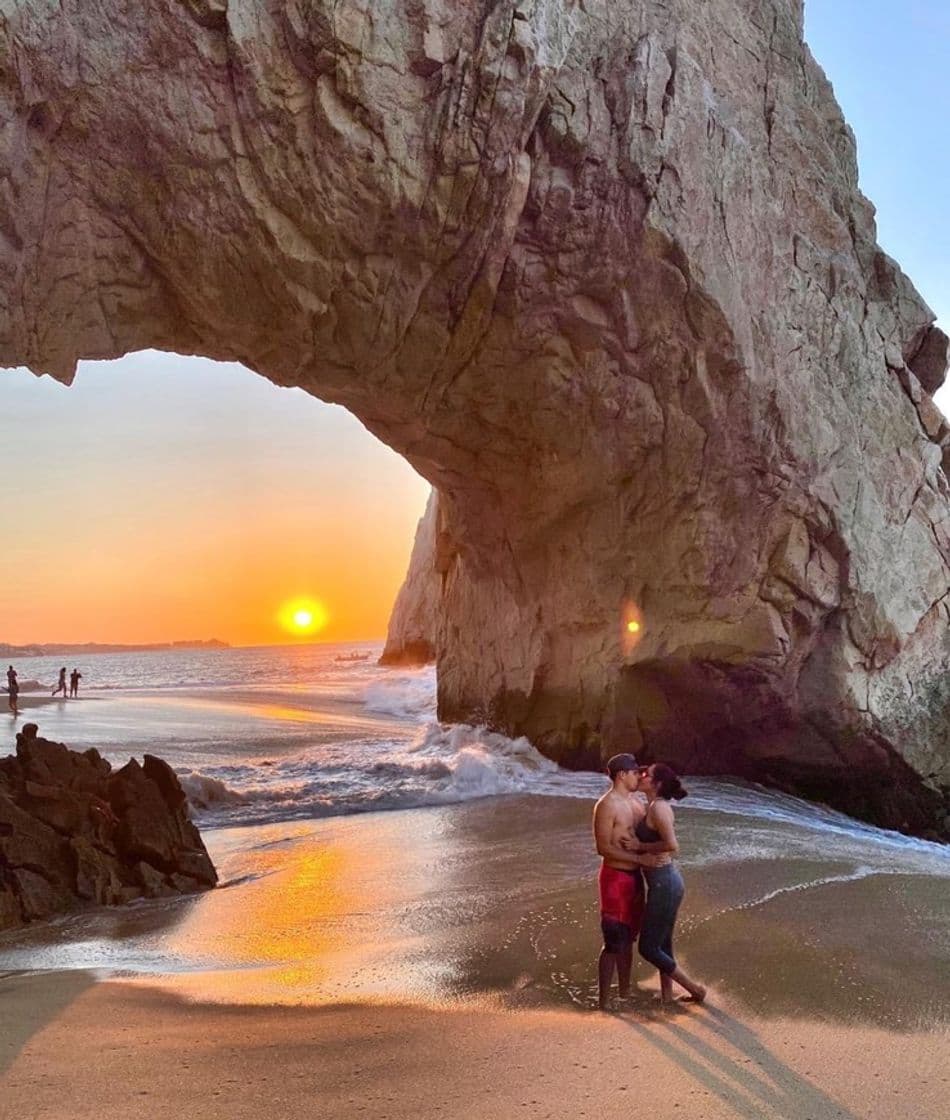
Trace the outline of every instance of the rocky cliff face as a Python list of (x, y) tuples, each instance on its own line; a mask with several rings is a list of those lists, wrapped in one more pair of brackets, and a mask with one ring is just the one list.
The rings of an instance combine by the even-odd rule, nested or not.
[(142, 897), (161, 897), (205, 889), (216, 884), (217, 875), (197, 830), (186, 815), (184, 794), (173, 771), (162, 760), (146, 755), (141, 766), (134, 759), (117, 771), (93, 749), (80, 754), (43, 738), (20, 739), (15, 756), (0, 759), (0, 929), (92, 904), (118, 904)]
[(418, 524), (406, 579), (397, 597), (389, 624), (386, 644), (379, 664), (393, 666), (419, 666), (435, 661), (442, 621), (441, 599), (443, 570), (439, 558), (439, 522), (438, 493), (432, 490), (424, 514)]
[(854, 144), (825, 77), (803, 44), (800, 0), (388, 0), (151, 0), (27, 0), (7, 5), (0, 27), (0, 262), (0, 360), (71, 378), (77, 357), (110, 357), (146, 345), (241, 361), (270, 378), (347, 406), (433, 483), (440, 495), (439, 707), (445, 719), (485, 717), (571, 764), (594, 762), (621, 744), (707, 772), (738, 772), (796, 788), (892, 825), (921, 829), (941, 818), (948, 779), (950, 504), (942, 460), (947, 430), (928, 395), (942, 380), (947, 342), (911, 284), (876, 244), (872, 206), (858, 192)]

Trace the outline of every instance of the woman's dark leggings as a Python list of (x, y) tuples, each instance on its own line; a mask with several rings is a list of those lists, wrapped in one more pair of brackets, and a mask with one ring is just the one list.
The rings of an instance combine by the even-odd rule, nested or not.
[(639, 937), (638, 949), (641, 956), (664, 974), (669, 974), (677, 967), (673, 956), (672, 937), (677, 915), (685, 890), (683, 880), (675, 864), (665, 866), (644, 869), (647, 886), (647, 899)]

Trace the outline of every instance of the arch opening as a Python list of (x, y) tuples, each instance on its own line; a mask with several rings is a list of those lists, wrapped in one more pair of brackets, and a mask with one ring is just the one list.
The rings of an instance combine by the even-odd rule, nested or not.
[(352, 417), (299, 391), (282, 390), (240, 367), (149, 351), (112, 362), (84, 363), (70, 390), (24, 371), (7, 371), (0, 386), (3, 476), (12, 481), (6, 513), (16, 531), (0, 562), (2, 640), (14, 646), (66, 644), (141, 645), (216, 640), (235, 646), (257, 646), (319, 640), (337, 642), (381, 641), (407, 564), (411, 538), (429, 488), (403, 461), (375, 441)]

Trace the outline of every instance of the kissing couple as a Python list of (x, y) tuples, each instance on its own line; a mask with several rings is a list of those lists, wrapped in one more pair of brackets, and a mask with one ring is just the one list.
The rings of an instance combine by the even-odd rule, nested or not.
[(593, 817), (595, 847), (602, 860), (598, 881), (603, 944), (598, 963), (599, 1005), (602, 1011), (608, 1008), (610, 989), (616, 972), (620, 998), (629, 995), (635, 940), (641, 957), (658, 969), (662, 1002), (672, 1003), (674, 982), (687, 991), (691, 1000), (700, 1004), (706, 997), (706, 988), (688, 976), (676, 962), (673, 951), (673, 932), (685, 889), (683, 880), (674, 860), (679, 848), (675, 833), (673, 804), (688, 795), (674, 769), (663, 762), (641, 767), (632, 753), (622, 753), (609, 758), (606, 769), (612, 787), (596, 802)]

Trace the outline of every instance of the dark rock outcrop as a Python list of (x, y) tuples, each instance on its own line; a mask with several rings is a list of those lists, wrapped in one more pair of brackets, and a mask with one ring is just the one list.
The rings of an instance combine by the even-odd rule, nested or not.
[(162, 897), (214, 887), (218, 878), (198, 831), (185, 814), (185, 796), (173, 771), (163, 760), (146, 755), (141, 766), (134, 759), (117, 771), (93, 749), (80, 753), (45, 739), (19, 735), (16, 755), (0, 759), (0, 929), (92, 904), (118, 904), (142, 897)]
[(877, 244), (873, 208), (859, 189), (854, 139), (804, 37), (802, 0), (398, 0), (191, 2), (120, 0), (14, 0), (0, 21), (0, 361), (71, 380), (78, 357), (108, 358), (148, 346), (236, 362), (348, 408), (436, 487), (446, 566), (439, 574), (439, 712), (444, 719), (488, 719), (569, 764), (596, 760), (623, 744), (708, 772), (741, 772), (825, 794), (884, 824), (917, 829), (943, 817), (942, 791), (950, 787), (950, 436), (928, 395), (943, 379), (947, 342), (912, 284)]

